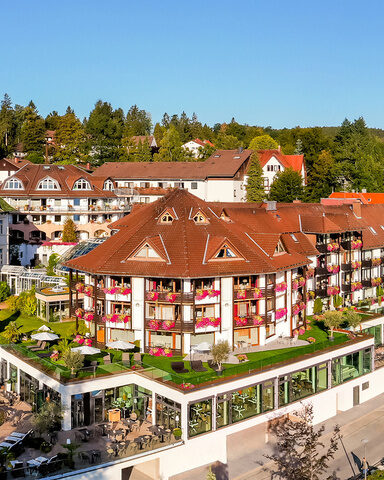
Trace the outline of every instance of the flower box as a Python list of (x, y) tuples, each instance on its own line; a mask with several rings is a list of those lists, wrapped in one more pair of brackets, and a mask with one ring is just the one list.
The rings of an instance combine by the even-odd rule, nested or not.
[(264, 319), (259, 315), (255, 315), (254, 317), (253, 315), (253, 325), (256, 326), (260, 326), (264, 323)]
[(328, 273), (332, 274), (336, 274), (340, 271), (340, 267), (339, 265), (335, 265), (329, 264), (331, 265), (327, 265), (327, 269)]
[(166, 297), (167, 301), (171, 302), (169, 303), (173, 303), (175, 302), (177, 298), (177, 294), (175, 293), (167, 293)]
[(147, 295), (148, 300), (157, 301), (159, 297), (159, 293), (157, 292), (148, 292)]
[(276, 320), (284, 318), (287, 314), (287, 309), (285, 308), (279, 308), (281, 309), (277, 309), (276, 312), (275, 316)]
[(175, 321), (169, 320), (167, 320), (162, 322), (162, 329), (166, 330), (170, 330), (175, 327)]
[(283, 282), (276, 284), (275, 289), (276, 292), (283, 292), (287, 290), (287, 284), (286, 282)]
[(362, 247), (362, 242), (359, 238), (358, 240), (352, 240), (351, 244), (351, 248), (355, 250), (357, 249), (361, 249)]
[(151, 330), (159, 330), (161, 326), (161, 322), (156, 320), (150, 320), (148, 323), (148, 328)]
[(337, 295), (340, 293), (340, 287), (338, 286), (329, 286), (327, 289), (327, 294), (328, 296)]
[(162, 356), (171, 357), (173, 356), (172, 351), (171, 349), (164, 347), (165, 348), (159, 347), (153, 347), (149, 349), (149, 354), (155, 356)]
[(238, 291), (237, 292), (237, 296), (236, 294), (237, 299), (246, 299), (247, 294), (246, 290), (240, 290)]
[(352, 261), (351, 265), (353, 270), (357, 270), (357, 269), (361, 268), (362, 262), (360, 261)]
[(262, 298), (263, 294), (261, 290), (261, 289), (256, 287), (254, 290), (253, 297), (255, 299), (257, 299)]
[(245, 317), (235, 317), (235, 320), (236, 326), (240, 327), (245, 326), (248, 324), (248, 319)]
[(374, 258), (371, 260), (371, 264), (373, 268), (374, 267), (381, 265), (381, 258)]
[(327, 246), (327, 251), (331, 252), (336, 251), (338, 251), (340, 247), (340, 245), (336, 242), (330, 242)]
[(219, 291), (221, 290), (207, 289), (196, 289), (196, 294), (195, 299), (201, 301), (199, 300), (203, 300), (208, 297), (209, 298), (214, 298), (219, 296), (221, 292)]
[(360, 282), (352, 282), (351, 287), (351, 291), (353, 292), (361, 290), (363, 287), (362, 288), (362, 283)]
[(203, 328), (211, 326), (216, 327), (220, 326), (221, 322), (221, 318), (209, 317), (204, 317), (196, 321), (195, 328)]
[(377, 286), (381, 285), (382, 281), (381, 277), (375, 277), (377, 278), (372, 278), (371, 281), (371, 285), (373, 286)]

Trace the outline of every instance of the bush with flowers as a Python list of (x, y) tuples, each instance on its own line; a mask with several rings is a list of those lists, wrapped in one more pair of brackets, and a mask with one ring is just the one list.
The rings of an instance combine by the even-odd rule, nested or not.
[(90, 338), (85, 338), (81, 335), (76, 335), (76, 336), (73, 341), (76, 343), (80, 344), (78, 345), (91, 346), (92, 344), (92, 339)]
[(357, 269), (361, 268), (362, 262), (360, 261), (352, 261), (351, 264), (353, 270), (357, 270)]
[(355, 240), (352, 240), (351, 244), (351, 248), (355, 250), (357, 249), (361, 249), (362, 247), (362, 241), (359, 239)]
[(277, 284), (276, 283), (275, 291), (278, 292), (283, 292), (287, 290), (287, 282), (283, 282), (285, 281), (281, 282)]
[(59, 352), (56, 350), (55, 350), (51, 353), (50, 358), (53, 361), (57, 361), (59, 358)]
[(352, 282), (351, 287), (352, 292), (358, 291), (362, 289), (363, 287), (362, 288), (362, 283), (360, 282)]
[(254, 299), (258, 299), (262, 297), (263, 295), (263, 294), (260, 288), (256, 287), (255, 287), (253, 295)]
[(85, 287), (84, 283), (76, 283), (75, 288), (76, 291), (80, 293), (83, 293), (84, 291), (84, 287)]
[(287, 309), (285, 308), (280, 308), (276, 310), (276, 312), (275, 316), (277, 320), (280, 319), (284, 318), (287, 314)]
[(187, 383), (189, 382), (185, 383), (184, 382), (179, 386), (184, 390), (190, 390), (196, 387), (194, 386), (196, 385), (191, 384), (193, 383)]
[(171, 357), (173, 356), (172, 351), (170, 348), (162, 347), (153, 347), (149, 349), (149, 354), (153, 356), (159, 356)]
[(294, 333), (294, 336), (303, 335), (305, 334), (305, 329), (304, 327), (300, 327), (296, 329), (295, 329), (293, 333)]
[(240, 363), (247, 361), (248, 361), (248, 358), (246, 354), (241, 354), (237, 355), (237, 357)]
[(327, 247), (327, 251), (331, 252), (336, 251), (338, 251), (340, 247), (340, 245), (336, 242), (332, 242), (328, 243)]
[(371, 279), (371, 285), (373, 286), (377, 286), (381, 285), (382, 281), (381, 277), (376, 277)]
[(81, 308), (77, 308), (75, 311), (75, 316), (79, 318), (82, 318), (84, 314), (84, 310)]
[(93, 293), (93, 286), (89, 285), (84, 288), (84, 294), (89, 297), (91, 297)]
[(311, 343), (315, 343), (316, 341), (317, 340), (313, 337), (308, 337), (306, 340)]
[(381, 265), (381, 258), (372, 258), (371, 263), (372, 267), (375, 267)]
[(195, 326), (197, 328), (202, 328), (210, 326), (216, 327), (220, 326), (221, 322), (221, 318), (211, 317), (204, 317), (202, 318), (197, 320)]

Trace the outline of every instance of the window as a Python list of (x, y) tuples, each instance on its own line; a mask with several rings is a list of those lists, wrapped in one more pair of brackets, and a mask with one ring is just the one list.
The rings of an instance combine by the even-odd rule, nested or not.
[(89, 182), (83, 178), (81, 178), (75, 182), (73, 186), (73, 190), (91, 190), (91, 187)]
[(61, 216), (59, 215), (55, 215), (54, 219), (55, 223), (60, 223), (61, 221)]
[(191, 182), (191, 189), (197, 189), (198, 187), (198, 183), (196, 182)]
[(225, 244), (218, 252), (215, 257), (216, 258), (236, 258), (236, 254)]
[(184, 188), (184, 182), (175, 182), (174, 185), (175, 188)]
[(332, 360), (332, 385), (335, 386), (354, 378), (358, 377), (371, 371), (371, 351), (369, 347), (367, 349), (358, 351)]
[(267, 171), (273, 171), (273, 165), (267, 165)]
[(75, 198), (73, 201), (73, 205), (76, 206), (80, 206), (80, 200), (79, 198)]
[(167, 210), (165, 213), (161, 215), (160, 219), (160, 223), (165, 224), (172, 224), (174, 218)]
[(39, 182), (37, 189), (42, 190), (60, 190), (59, 186), (57, 182), (51, 178), (48, 177), (44, 179)]
[(292, 233), (290, 234), (291, 238), (295, 241), (293, 242), (298, 242), (298, 240), (296, 236)]
[(0, 235), (4, 234), (3, 233), (3, 220), (0, 220)]
[(263, 179), (264, 183), (264, 187), (268, 187), (269, 185), (269, 179), (264, 177)]
[(114, 186), (113, 182), (109, 179), (107, 179), (104, 183), (103, 189), (105, 190), (109, 190), (110, 191), (114, 190)]
[(377, 235), (377, 233), (375, 229), (371, 226), (368, 227), (372, 234)]
[(212, 431), (212, 399), (208, 399), (189, 405), (188, 433), (189, 437), (195, 436), (204, 433)]
[(18, 189), (24, 189), (22, 182), (16, 178), (11, 178), (11, 179), (7, 181), (5, 185), (5, 189), (11, 189), (9, 190)]
[(279, 240), (275, 250), (274, 254), (284, 253), (286, 251), (283, 244), (281, 240)]
[(206, 217), (200, 212), (198, 212), (193, 218), (194, 222), (197, 224), (205, 224), (209, 223)]
[(148, 246), (150, 245), (146, 243), (146, 244), (133, 256), (137, 258), (154, 259), (160, 259), (160, 256), (154, 251), (152, 247)]
[(74, 222), (79, 222), (80, 220), (80, 215), (74, 215), (73, 218)]

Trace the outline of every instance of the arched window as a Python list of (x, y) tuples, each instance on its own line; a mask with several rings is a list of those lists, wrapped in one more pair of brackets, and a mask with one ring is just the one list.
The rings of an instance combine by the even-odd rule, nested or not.
[(91, 187), (89, 182), (83, 178), (81, 178), (75, 182), (73, 186), (73, 190), (91, 190)]
[(18, 189), (24, 189), (22, 182), (19, 179), (15, 178), (10, 178), (6, 183), (4, 188), (7, 189), (11, 190)]
[(104, 182), (104, 186), (103, 188), (104, 190), (108, 190), (110, 191), (114, 190), (114, 186), (113, 182), (109, 179), (108, 179)]
[(37, 189), (42, 190), (60, 190), (60, 188), (57, 182), (51, 178), (49, 177), (46, 178), (40, 181), (40, 182), (38, 185)]

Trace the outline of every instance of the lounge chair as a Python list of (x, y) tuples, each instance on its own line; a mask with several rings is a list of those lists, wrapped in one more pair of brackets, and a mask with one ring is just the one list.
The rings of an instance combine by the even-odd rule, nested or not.
[(179, 362), (172, 362), (171, 365), (172, 370), (176, 373), (187, 373), (190, 371), (184, 367), (184, 362), (182, 361)]
[(133, 359), (136, 365), (137, 364), (142, 365), (141, 353), (139, 352), (135, 352), (133, 355)]
[(204, 367), (201, 360), (193, 360), (195, 361), (190, 361), (191, 369), (195, 371), (196, 372), (203, 372), (207, 371), (207, 368)]
[(218, 365), (213, 362), (213, 360), (208, 360), (208, 362), (207, 362), (210, 368), (216, 372), (220, 370), (219, 369)]
[(28, 349), (33, 349), (40, 348), (40, 347), (42, 343), (42, 341), (38, 341), (37, 344), (27, 346)]
[(128, 365), (130, 364), (130, 354), (127, 352), (123, 352), (122, 355), (122, 362), (123, 362)]
[(36, 351), (45, 350), (46, 346), (47, 346), (47, 342), (43, 341), (40, 346), (34, 346), (36, 347), (29, 349), (32, 351)]
[(103, 357), (104, 365), (108, 364), (112, 364), (111, 363), (110, 355), (109, 354)]

